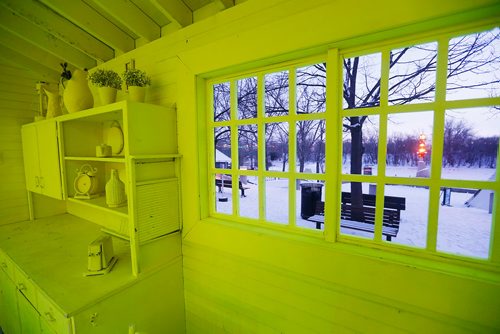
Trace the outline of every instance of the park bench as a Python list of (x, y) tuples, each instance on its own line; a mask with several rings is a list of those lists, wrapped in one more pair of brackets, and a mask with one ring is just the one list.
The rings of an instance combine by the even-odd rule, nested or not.
[[(222, 180), (220, 179), (216, 179), (216, 185), (218, 188), (218, 192), (221, 193), (222, 191), (222, 187), (231, 188), (232, 188), (232, 180), (230, 179), (226, 179)], [(249, 187), (244, 187), (241, 181), (239, 181), (238, 188), (240, 189), (241, 193), (241, 197), (246, 197), (245, 193), (245, 189), (249, 189)]]
[[(356, 230), (374, 233), (375, 211), (375, 205), (376, 195), (363, 194), (363, 207), (355, 209), (352, 205), (350, 192), (342, 192), (341, 199), (341, 227)], [(384, 204), (383, 219), (382, 234), (386, 236), (386, 241), (391, 241), (391, 237), (396, 237), (398, 232), (401, 219), (400, 211), (405, 209), (405, 198), (392, 196), (384, 196)], [(321, 229), (321, 224), (324, 223), (324, 202), (318, 201), (316, 206), (315, 215), (307, 219), (315, 222), (317, 229)]]

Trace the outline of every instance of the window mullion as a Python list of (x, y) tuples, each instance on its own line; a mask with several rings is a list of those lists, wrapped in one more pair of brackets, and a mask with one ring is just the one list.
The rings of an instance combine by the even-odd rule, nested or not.
[(386, 146), (387, 130), (387, 121), (388, 89), (389, 81), (390, 59), (390, 50), (386, 50), (382, 52), (381, 65), (380, 94), (379, 134), (378, 155), (377, 179), (375, 223), (374, 238), (375, 242), (382, 242), (382, 235), (385, 189), (385, 175), (386, 163), (385, 159), (380, 159), (380, 157), (385, 157), (387, 152)]
[(325, 145), (325, 166), (326, 164), (325, 177), (326, 181), (325, 188), (325, 213), (324, 234), (325, 240), (332, 242), (336, 241), (339, 228), (341, 181), (341, 175), (342, 135), (342, 69), (342, 58), (339, 54), (339, 49), (333, 49), (328, 51), (327, 65), (326, 69), (327, 73), (326, 78), (326, 111), (325, 111), (327, 139)]
[(436, 81), (434, 119), (434, 123), (432, 143), (431, 173), (430, 178), (429, 202), (428, 225), (426, 247), (428, 251), (436, 252), (438, 226), (439, 207), (441, 168), (444, 141), (444, 137), (437, 134), (444, 133), (445, 113), (446, 91), (447, 68), (448, 60), (448, 38), (441, 38), (438, 42), (438, 55), (436, 73)]
[(296, 227), (296, 192), (295, 192), (297, 181), (296, 177), (297, 177), (295, 164), (296, 140), (296, 68), (290, 68), (289, 71), (289, 115), (288, 120), (289, 132), (289, 136), (288, 140), (289, 144), (289, 160), (288, 167), (290, 176), (288, 180), (289, 196), (289, 226), (293, 228)]
[(239, 136), (239, 132), (237, 120), (238, 114), (238, 88), (236, 79), (230, 82), (230, 118), (231, 140), (231, 166), (232, 188), (232, 206), (233, 216), (238, 216), (239, 210), (239, 201), (238, 197), (239, 191), (238, 186), (239, 176), (237, 172), (239, 168), (239, 162), (238, 155), (239, 145), (238, 140)]
[(257, 173), (258, 177), (258, 184), (259, 216), (259, 221), (263, 223), (266, 219), (266, 188), (264, 171), (265, 171), (265, 134), (265, 125), (264, 121), (265, 115), (265, 81), (263, 72), (257, 75), (257, 116), (258, 146), (257, 144), (258, 152), (258, 169)]

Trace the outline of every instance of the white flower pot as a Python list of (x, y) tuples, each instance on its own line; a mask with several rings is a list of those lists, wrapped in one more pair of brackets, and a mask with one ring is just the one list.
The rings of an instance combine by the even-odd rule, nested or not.
[(116, 88), (108, 87), (99, 87), (98, 90), (101, 101), (102, 104), (105, 105), (116, 102), (117, 89)]
[(136, 102), (143, 102), (145, 101), (146, 87), (133, 86), (129, 86), (128, 88), (129, 96), (129, 101)]

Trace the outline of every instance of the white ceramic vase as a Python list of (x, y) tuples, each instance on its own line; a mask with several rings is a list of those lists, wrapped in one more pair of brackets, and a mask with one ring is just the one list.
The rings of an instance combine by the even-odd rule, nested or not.
[(87, 82), (87, 73), (88, 72), (76, 69), (72, 74), (72, 78), (66, 82), (65, 87), (63, 99), (64, 100), (64, 104), (68, 112), (71, 113), (94, 107), (93, 106), (93, 97)]
[(126, 203), (125, 185), (119, 178), (118, 170), (114, 169), (111, 169), (111, 175), (109, 180), (106, 184), (105, 188), (106, 198), (106, 203), (109, 207), (114, 208), (124, 206)]
[(99, 87), (98, 90), (102, 105), (105, 105), (116, 102), (117, 89), (116, 88), (108, 87)]
[(129, 97), (129, 101), (136, 102), (143, 102), (145, 101), (146, 87), (134, 86), (128, 86)]
[(60, 102), (60, 96), (58, 92), (52, 91), (46, 88), (43, 88), (48, 100), (47, 104), (47, 108), (46, 117), (48, 119), (62, 115), (62, 112)]

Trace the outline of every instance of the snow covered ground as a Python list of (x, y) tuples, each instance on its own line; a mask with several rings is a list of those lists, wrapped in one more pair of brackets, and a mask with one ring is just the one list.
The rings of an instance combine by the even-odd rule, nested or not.
[[(492, 215), (487, 209), (476, 207), (468, 207), (465, 203), (472, 197), (473, 193), (451, 192), (450, 206), (440, 206), (438, 220), (437, 249), (443, 252), (481, 258), (488, 258), (492, 221)], [(426, 248), (429, 196), (429, 190), (421, 187), (398, 185), (386, 185), (385, 190), (386, 196), (397, 196), (406, 198), (406, 209), (401, 212), (401, 222), (398, 235), (390, 242), (421, 248)], [(275, 223), (288, 224), (288, 180), (269, 178), (266, 182), (266, 220)], [(240, 216), (252, 218), (258, 218), (259, 213), (258, 204), (258, 188), (256, 178), (249, 177), (248, 188), (245, 192), (247, 197), (238, 197), (240, 201)], [(494, 171), (487, 169), (477, 169), (471, 170), (465, 167), (463, 170), (457, 169), (446, 171), (449, 175), (454, 175), (460, 179), (465, 178), (469, 175), (474, 175), (476, 179), (488, 180)], [(314, 229), (316, 224), (301, 218), (301, 192), (300, 187), (295, 187), (296, 205), (296, 212), (295, 217), (297, 226), (305, 228)], [(228, 213), (232, 212), (231, 188), (224, 188), (222, 196), (228, 198), (228, 202), (216, 202), (218, 212)], [(340, 233), (369, 238), (373, 238), (373, 234), (342, 228)], [(369, 185), (364, 182), (363, 193), (369, 194)], [(350, 191), (350, 185), (347, 183), (342, 186), (342, 191)], [(414, 170), (401, 171), (410, 175)], [(329, 190), (323, 188), (323, 201), (324, 193)], [(487, 208), (489, 203), (485, 203)]]

